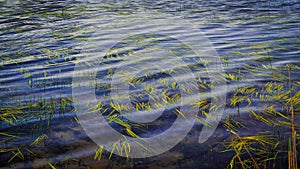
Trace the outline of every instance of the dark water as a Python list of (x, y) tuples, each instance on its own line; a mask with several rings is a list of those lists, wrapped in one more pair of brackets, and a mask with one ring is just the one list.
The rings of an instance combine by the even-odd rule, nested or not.
[[(221, 152), (225, 148), (219, 143), (229, 138), (229, 132), (222, 126), (222, 122), (207, 142), (199, 145), (198, 138), (203, 125), (196, 123), (186, 137), (172, 149), (158, 156), (141, 159), (128, 159), (114, 155), (109, 159), (110, 153), (105, 151), (100, 161), (93, 159), (98, 146), (87, 136), (82, 128), (76, 121), (76, 110), (73, 103), (72, 90), (72, 79), (75, 66), (84, 55), (90, 54), (85, 45), (93, 39), (102, 38), (105, 34), (94, 34), (97, 29), (116, 21), (122, 23), (121, 18), (147, 11), (177, 17), (190, 23), (204, 34), (214, 46), (222, 62), (224, 72), (231, 74), (238, 72), (244, 77), (245, 81), (239, 84), (234, 82), (227, 83), (227, 94), (231, 93), (240, 86), (260, 84), (272, 80), (259, 74), (266, 72), (249, 73), (245, 66), (252, 64), (253, 68), (263, 65), (279, 67), (289, 64), (299, 65), (300, 57), (300, 0), (290, 0), (260, 1), (256, 0), (246, 1), (154, 1), (147, 0), (139, 1), (45, 1), (17, 1), (0, 1), (0, 107), (2, 116), (0, 122), (0, 133), (7, 133), (0, 135), (0, 168), (49, 168), (49, 161), (58, 168), (209, 168), (225, 168), (234, 154)], [(240, 131), (241, 135), (253, 134), (269, 130), (265, 125), (254, 121), (249, 121), (245, 106), (240, 108), (230, 106), (227, 98), (224, 117), (230, 112), (234, 117), (239, 113), (250, 129)], [(177, 116), (167, 116), (168, 112), (164, 112), (165, 116), (170, 117), (156, 120), (158, 124), (152, 124), (151, 134), (159, 133), (159, 121), (165, 121), (164, 131), (172, 125)], [(119, 60), (108, 60), (96, 77), (101, 79), (108, 74), (110, 68), (115, 68)], [(166, 75), (159, 73), (148, 79), (158, 88), (164, 88), (154, 82)], [(100, 87), (97, 91), (98, 98), (103, 98), (109, 92)], [(129, 88), (135, 95), (142, 94), (142, 86)], [(39, 144), (31, 144), (35, 139), (43, 134), (47, 136)], [(299, 80), (299, 71), (295, 71), (291, 74), (293, 82)], [(155, 24), (148, 27), (136, 28), (145, 31), (155, 29)], [(147, 129), (137, 127), (134, 131), (145, 137), (142, 132)], [(257, 110), (261, 109), (261, 102), (249, 107)], [(115, 44), (114, 48), (123, 47), (129, 43)], [(170, 90), (171, 96), (179, 90)], [(123, 128), (114, 127), (121, 133)], [(165, 44), (171, 44), (173, 40), (168, 40)], [(152, 58), (142, 62), (153, 62)], [(143, 51), (142, 46), (134, 49)], [(141, 64), (137, 60), (133, 65)], [(187, 61), (190, 65), (195, 63)], [(180, 30), (179, 26), (174, 31)]]

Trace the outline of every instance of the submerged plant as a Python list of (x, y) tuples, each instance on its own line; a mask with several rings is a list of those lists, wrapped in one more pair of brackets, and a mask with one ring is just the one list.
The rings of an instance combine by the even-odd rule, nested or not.
[[(296, 73), (300, 70), (299, 66), (289, 64), (283, 67), (278, 67), (262, 65), (262, 68), (249, 69), (253, 74), (265, 77), (267, 79), (264, 83), (249, 85), (245, 85), (235, 90), (235, 91), (231, 96), (231, 106), (235, 106), (239, 104), (244, 105), (248, 114), (256, 120), (265, 124), (274, 130), (274, 134), (264, 135), (260, 134), (252, 136), (241, 136), (238, 134), (240, 123), (233, 120), (229, 117), (224, 125), (230, 133), (230, 137), (229, 142), (224, 144), (228, 149), (224, 151), (234, 151), (235, 155), (230, 162), (229, 167), (232, 168), (239, 166), (242, 168), (276, 168), (278, 158), (286, 158), (288, 162), (285, 164), (281, 164), (282, 166), (286, 165), (289, 169), (297, 169), (297, 137), (296, 133), (300, 128), (295, 122), (295, 116), (300, 108), (300, 92), (296, 90), (299, 88), (299, 82), (292, 79), (290, 74)], [(281, 139), (288, 135), (288, 141)], [(258, 104), (263, 109), (255, 109)], [(272, 162), (272, 164), (267, 164), (264, 162)], [(250, 146), (255, 145), (255, 148)]]

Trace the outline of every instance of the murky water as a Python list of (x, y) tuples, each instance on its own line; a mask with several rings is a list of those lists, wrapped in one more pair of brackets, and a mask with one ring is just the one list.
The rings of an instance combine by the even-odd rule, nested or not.
[[(168, 130), (180, 115), (180, 113), (174, 114), (179, 106), (184, 107), (199, 92), (202, 98), (210, 98), (202, 94), (211, 92), (212, 87), (190, 77), (189, 72), (211, 84), (213, 78), (226, 74), (226, 83), (218, 83), (219, 87), (226, 87), (227, 90), (215, 92), (217, 97), (227, 96), (223, 117), (224, 120), (230, 114), (234, 117), (239, 116), (248, 126), (249, 130), (241, 130), (239, 135), (249, 135), (273, 130), (264, 124), (250, 120), (247, 112), (250, 108), (260, 110), (265, 102), (259, 101), (249, 106), (245, 103), (238, 106), (231, 106), (229, 96), (238, 88), (249, 85), (258, 86), (275, 80), (262, 74), (276, 74), (276, 70), (260, 71), (255, 69), (266, 67), (283, 67), (287, 64), (299, 65), (300, 57), (300, 0), (252, 1), (152, 1), (148, 0), (138, 1), (21, 1), (0, 1), (0, 110), (1, 115), (0, 124), (0, 168), (49, 168), (52, 164), (59, 168), (225, 168), (234, 154), (221, 152), (225, 148), (219, 143), (229, 138), (230, 133), (222, 126), (226, 122), (221, 122), (208, 141), (200, 145), (198, 141), (203, 125), (197, 122), (191, 126), (191, 130), (174, 148), (158, 156), (139, 159), (134, 159), (117, 156), (105, 150), (101, 160), (94, 159), (95, 151), (99, 148), (88, 136), (78, 122), (72, 83), (73, 77), (82, 71), (76, 72), (75, 66), (82, 63), (86, 64), (83, 71), (95, 68), (89, 63), (99, 63), (95, 76), (96, 99), (101, 101), (104, 108), (113, 110), (110, 102), (114, 88), (128, 89), (128, 93), (115, 91), (114, 98), (125, 96), (125, 102), (133, 107), (126, 110), (122, 117), (122, 121), (130, 121), (134, 133), (146, 138)], [(215, 70), (206, 69), (207, 65), (187, 43), (185, 47), (178, 39), (187, 39), (196, 44), (195, 32), (181, 32), (184, 27), (180, 20), (190, 23), (192, 27), (205, 35), (211, 43), (219, 56), (221, 65), (217, 65), (219, 69)], [(147, 12), (153, 14), (152, 18), (160, 19), (164, 17), (180, 18), (169, 31), (181, 35), (173, 39), (152, 31), (166, 23), (147, 23), (147, 19), (139, 26), (138, 16)], [(191, 89), (192, 93), (185, 95), (180, 84), (192, 86), (194, 79), (196, 84), (205, 84), (202, 89)], [(115, 38), (121, 34), (125, 39), (111, 45), (109, 50), (103, 51), (106, 46), (105, 42)], [(119, 132), (130, 137), (125, 127), (115, 122), (109, 125)], [(299, 70), (291, 71), (291, 81), (299, 81)], [(126, 81), (126, 75), (134, 75), (135, 83), (124, 85)], [(175, 58), (180, 58), (184, 55), (185, 66), (181, 66)], [(121, 114), (102, 112), (106, 117)], [(167, 106), (159, 106), (166, 101), (174, 103)], [(98, 42), (99, 47), (90, 46), (91, 42)], [(287, 87), (288, 80), (279, 82)], [(42, 141), (34, 142), (39, 137), (44, 135)], [(167, 111), (148, 111), (152, 109), (162, 109)], [(166, 136), (174, 140), (174, 135), (170, 134)], [(229, 79), (235, 79), (239, 76), (239, 80), (227, 81)], [(121, 30), (113, 33), (107, 30)], [(140, 115), (140, 111), (146, 111), (144, 115)], [(136, 108), (137, 103), (144, 106)], [(132, 59), (125, 59), (128, 54)], [(141, 122), (146, 126), (138, 126)], [(110, 133), (105, 130), (101, 134)], [(187, 80), (191, 84), (184, 84)], [(83, 96), (86, 91), (81, 91)], [(115, 83), (111, 83), (115, 77)], [(299, 88), (295, 87), (296, 93)]]

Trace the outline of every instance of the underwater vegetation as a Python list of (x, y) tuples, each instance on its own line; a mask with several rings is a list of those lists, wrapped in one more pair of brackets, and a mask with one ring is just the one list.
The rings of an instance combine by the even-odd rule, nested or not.
[[(176, 118), (186, 118), (186, 112), (182, 111), (178, 105), (182, 101), (180, 89), (187, 94), (192, 94), (196, 88), (199, 92), (199, 100), (188, 105), (199, 108), (194, 130), (211, 125), (204, 120), (217, 120), (209, 112), (220, 109), (223, 105), (213, 105), (219, 97), (210, 97), (211, 88), (219, 85), (218, 81), (211, 81), (205, 71), (212, 71), (204, 68), (211, 63), (203, 58), (191, 57), (184, 60), (195, 76), (196, 85), (187, 81), (185, 85), (177, 82), (171, 75), (182, 75), (185, 71), (182, 63), (172, 62), (173, 69), (165, 70), (143, 67), (139, 67), (142, 74), (134, 78), (124, 76), (131, 92), (129, 95), (130, 103), (125, 104), (113, 102), (111, 92), (114, 88), (108, 83), (103, 83), (103, 79), (110, 80), (114, 74), (124, 75), (129, 72), (116, 71), (110, 66), (127, 57), (140, 58), (139, 48), (124, 48), (129, 45), (144, 45), (154, 51), (159, 49), (153, 47), (163, 38), (150, 35), (146, 37), (136, 36), (109, 49), (105, 59), (101, 60), (101, 64), (104, 68), (96, 75), (95, 83), (89, 85), (95, 88), (97, 96), (106, 97), (85, 113), (98, 113), (105, 116), (105, 121), (118, 132), (125, 136), (115, 143), (108, 152), (104, 146), (94, 144), (87, 136), (80, 125), (80, 121), (75, 113), (74, 102), (71, 93), (73, 65), (80, 64), (81, 56), (79, 50), (88, 39), (90, 32), (100, 25), (95, 24), (99, 18), (104, 18), (104, 14), (123, 16), (134, 12), (128, 3), (121, 6), (92, 4), (88, 7), (81, 5), (66, 4), (56, 5), (54, 0), (44, 3), (37, 2), (46, 6), (32, 8), (33, 4), (19, 10), (1, 8), (1, 22), (6, 21), (1, 29), (1, 40), (0, 71), (0, 168), (135, 168), (143, 167), (142, 160), (131, 159), (128, 155), (133, 149), (126, 137), (137, 138), (139, 146), (147, 151), (151, 151), (143, 143), (143, 138), (152, 134), (170, 127)], [(181, 168), (180, 163), (196, 163), (196, 159), (189, 158), (197, 150), (197, 155), (210, 156), (217, 154), (226, 162), (226, 168), (295, 169), (299, 167), (300, 152), (300, 114), (300, 68), (298, 58), (300, 37), (292, 34), (300, 32), (296, 10), (292, 11), (293, 15), (288, 17), (290, 11), (278, 12), (266, 10), (262, 12), (252, 11), (246, 8), (240, 11), (235, 6), (232, 14), (226, 10), (210, 12), (219, 5), (204, 9), (204, 5), (197, 9), (195, 4), (190, 11), (180, 10), (186, 17), (203, 24), (198, 26), (205, 31), (212, 41), (216, 39), (216, 47), (220, 52), (225, 72), (218, 72), (226, 81), (227, 89), (224, 115), (218, 127), (224, 133), (216, 132), (220, 139), (211, 138), (205, 146), (209, 147), (210, 154), (197, 149), (198, 142), (189, 140), (178, 144), (179, 154), (172, 150), (152, 161), (163, 161), (163, 167), (171, 166)], [(130, 116), (124, 118), (120, 112), (144, 112), (156, 109), (164, 109), (167, 105), (169, 108), (164, 117), (152, 123), (142, 123), (130, 121)], [(192, 55), (188, 46), (184, 45), (168, 51), (172, 55)], [(122, 100), (127, 96), (117, 95), (113, 99)], [(134, 69), (139, 62), (135, 62), (129, 69)], [(195, 133), (191, 132), (186, 138), (192, 138)], [(93, 66), (87, 60), (86, 64), (88, 68)], [(212, 149), (212, 144), (218, 144), (217, 148)], [(14, 16), (5, 20), (6, 15)], [(209, 158), (208, 163), (217, 159)], [(157, 11), (165, 9), (154, 7)], [(232, 52), (223, 54), (224, 50)], [(17, 37), (7, 38), (13, 35)]]
[[(261, 68), (256, 67), (249, 65), (245, 65), (245, 70), (254, 74), (265, 78), (263, 83), (252, 85), (241, 85), (247, 82), (246, 77), (242, 77), (240, 74), (228, 76), (231, 80), (229, 81), (243, 79), (245, 80), (240, 80), (241, 86), (230, 95), (230, 105), (237, 107), (244, 106), (250, 118), (265, 124), (273, 132), (267, 131), (260, 132), (255, 135), (240, 135), (238, 131), (242, 128), (247, 128), (239, 118), (233, 119), (230, 113), (224, 123), (224, 127), (230, 132), (230, 137), (228, 141), (223, 143), (226, 148), (223, 152), (232, 151), (236, 154), (232, 159), (228, 167), (233, 168), (239, 166), (239, 168), (278, 168), (278, 164), (282, 168), (297, 168), (298, 144), (299, 135), (297, 135), (297, 130), (299, 133), (299, 125), (295, 119), (299, 114), (299, 105), (300, 101), (299, 94), (299, 81), (292, 80), (291, 74), (298, 74), (300, 66), (288, 64), (281, 67), (277, 67), (270, 65), (265, 65), (263, 63)], [(287, 161), (287, 167), (286, 163), (282, 164), (277, 161)], [(256, 110), (258, 105), (261, 109)], [(256, 103), (260, 101), (260, 105)], [(239, 79), (235, 77), (240, 76)]]
[[(300, 72), (300, 67), (292, 64), (277, 67), (270, 64), (265, 64), (260, 61), (253, 65), (247, 64), (236, 72), (225, 72), (221, 74), (226, 81), (228, 85), (234, 84), (235, 88), (227, 93), (227, 107), (232, 108), (223, 119), (220, 126), (225, 128), (228, 133), (228, 138), (219, 143), (225, 148), (217, 153), (230, 153), (232, 157), (227, 168), (285, 168), (294, 169), (298, 167), (299, 137), (300, 126), (298, 122), (300, 106), (300, 81), (294, 80)], [(70, 121), (77, 126), (80, 122), (74, 114), (74, 110), (72, 97), (48, 97), (44, 95), (39, 97), (33, 96), (24, 99), (12, 97), (2, 101), (0, 111), (1, 139), (0, 154), (8, 165), (14, 161), (30, 160), (35, 158), (39, 153), (37, 147), (41, 149), (52, 141), (51, 132), (53, 132), (52, 125), (58, 117)], [(177, 105), (180, 101), (180, 94), (177, 90), (179, 86), (175, 81), (167, 77), (170, 72), (180, 72), (180, 69), (172, 70), (159, 75), (165, 78), (152, 77), (151, 70), (145, 69), (145, 77), (131, 79), (129, 84), (132, 89), (142, 88), (141, 93), (135, 93), (130, 96), (136, 110), (139, 111), (162, 108), (162, 104)], [(125, 135), (143, 140), (140, 133), (145, 132), (147, 127), (152, 127), (141, 123), (132, 123), (115, 112), (130, 111), (129, 105), (110, 102), (99, 102), (95, 107), (91, 107), (87, 113), (93, 113), (98, 112), (105, 116), (105, 120), (119, 129)], [(95, 149), (93, 160), (111, 159), (113, 154), (125, 155), (130, 163), (128, 155), (131, 148), (125, 136), (124, 138), (114, 144), (110, 153), (105, 152), (102, 145)], [(209, 114), (210, 110), (218, 109), (221, 105), (212, 105), (212, 98), (201, 95), (205, 98), (189, 105), (200, 107), (196, 122), (202, 125), (209, 125), (204, 123), (204, 119), (210, 118), (216, 120)], [(29, 75), (24, 69), (20, 69), (20, 73), (24, 74), (23, 78), (28, 80), (27, 88), (32, 89), (53, 86), (59, 84), (47, 82), (32, 84), (35, 80), (33, 75)], [(49, 168), (66, 168), (72, 162), (82, 164), (83, 162), (75, 158), (66, 157), (63, 161), (46, 161)], [(196, 88), (203, 93), (209, 92), (213, 85), (219, 85), (198, 76)], [(154, 91), (158, 90), (157, 86), (147, 82), (147, 78), (158, 78), (159, 84), (163, 86), (162, 97), (158, 97)], [(99, 84), (95, 82), (95, 88), (105, 94), (112, 89), (106, 84)], [(185, 113), (176, 107), (170, 112), (185, 119)], [(246, 72), (260, 79), (259, 83), (251, 83), (251, 77), (242, 75)], [(191, 65), (192, 70), (201, 69), (205, 63), (198, 65)], [(247, 121), (252, 121), (256, 124), (256, 128), (248, 128)], [(108, 78), (112, 76), (115, 70), (109, 69), (105, 72)], [(108, 56), (108, 58), (117, 58), (121, 55)], [(150, 151), (144, 145), (140, 144), (145, 150)], [(251, 134), (247, 134), (246, 130), (252, 130)], [(130, 51), (129, 55), (134, 55), (134, 51)], [(43, 72), (43, 76), (47, 77), (47, 72)], [(154, 104), (150, 104), (150, 100), (155, 101)], [(67, 81), (65, 87), (70, 86)], [(184, 89), (187, 93), (190, 89)], [(151, 124), (155, 127), (159, 124)], [(146, 96), (150, 97), (147, 102)], [(107, 94), (107, 98), (112, 97)]]

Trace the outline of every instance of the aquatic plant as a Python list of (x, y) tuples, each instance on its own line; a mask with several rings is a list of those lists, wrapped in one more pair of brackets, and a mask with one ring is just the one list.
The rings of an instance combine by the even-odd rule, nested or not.
[[(235, 155), (232, 159), (229, 165), (232, 168), (239, 166), (243, 168), (267, 168), (271, 167), (273, 168), (278, 165), (277, 158), (287, 158), (288, 163), (286, 165), (289, 169), (293, 169), (297, 168), (296, 134), (299, 129), (295, 123), (295, 109), (299, 111), (300, 103), (300, 94), (297, 90), (299, 85), (299, 81), (292, 80), (291, 73), (298, 73), (300, 66), (288, 64), (282, 67), (268, 66), (262, 64), (261, 68), (247, 69), (253, 74), (265, 77), (267, 80), (263, 83), (251, 85), (244, 85), (243, 87), (237, 88), (231, 96), (230, 105), (235, 106), (238, 104), (242, 104), (248, 108), (246, 109), (253, 118), (271, 127), (276, 132), (273, 134), (265, 135), (243, 136), (239, 136), (238, 131), (241, 126), (241, 123), (234, 120), (229, 116), (225, 124), (224, 125), (231, 134), (229, 143), (224, 145), (228, 146), (226, 151), (234, 151)], [(281, 131), (290, 133), (290, 135), (287, 142), (282, 140), (282, 135), (286, 136), (286, 134)], [(253, 109), (253, 105), (258, 105), (262, 107), (262, 109)], [(266, 166), (265, 162), (271, 160), (273, 164), (269, 164)], [(255, 143), (259, 147), (253, 148), (250, 146)], [(286, 152), (286, 155), (285, 155), (281, 152)], [(235, 162), (237, 158), (239, 162)], [(261, 158), (262, 153), (264, 158)], [(250, 67), (248, 64), (246, 68)], [(229, 78), (233, 80), (235, 78)], [(242, 154), (247, 154), (246, 156)], [(284, 166), (285, 164), (280, 164)]]

